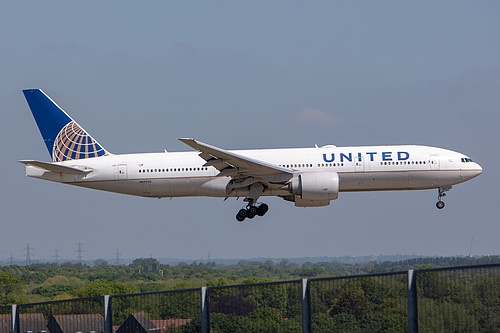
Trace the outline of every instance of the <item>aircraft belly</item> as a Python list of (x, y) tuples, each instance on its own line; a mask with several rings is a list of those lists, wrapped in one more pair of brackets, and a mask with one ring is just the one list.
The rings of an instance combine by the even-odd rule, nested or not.
[(430, 189), (444, 186), (457, 184), (466, 181), (468, 178), (460, 174), (460, 172), (451, 170), (450, 171), (438, 170), (434, 171), (393, 171), (389, 172), (357, 173), (339, 173), (340, 183), (340, 191), (373, 191), (396, 190), (407, 190)]
[(72, 183), (75, 185), (100, 190), (138, 196), (151, 197), (174, 197), (197, 196), (210, 196), (225, 197), (225, 187), (228, 179), (208, 177), (201, 177), (199, 178), (182, 178), (127, 180), (99, 181)]
[(195, 194), (199, 196), (203, 196), (226, 197), (226, 186), (230, 179), (229, 177), (216, 177), (212, 178), (203, 178), (203, 180), (200, 184), (197, 189), (197, 194)]
[(198, 190), (200, 186), (207, 182), (207, 178), (169, 178), (170, 186), (170, 192), (169, 190), (170, 195), (163, 195), (166, 196), (180, 196), (178, 197), (187, 196), (197, 196), (202, 194), (198, 194)]

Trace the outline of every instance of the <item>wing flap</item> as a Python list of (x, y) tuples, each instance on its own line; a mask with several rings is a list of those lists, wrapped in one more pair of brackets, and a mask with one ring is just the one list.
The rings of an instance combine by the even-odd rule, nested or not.
[(33, 160), (21, 160), (17, 162), (19, 162), (26, 165), (32, 166), (43, 169), (48, 171), (67, 174), (78, 174), (80, 175), (88, 173), (92, 171), (92, 169), (87, 169), (83, 170), (75, 167), (70, 167), (52, 163)]

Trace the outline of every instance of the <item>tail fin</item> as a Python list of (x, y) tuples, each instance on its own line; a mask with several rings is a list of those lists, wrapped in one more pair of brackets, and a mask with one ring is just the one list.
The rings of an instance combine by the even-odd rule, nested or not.
[(31, 89), (27, 90), (22, 90), (38, 126), (53, 162), (82, 159), (108, 155), (109, 153), (48, 96), (41, 89)]

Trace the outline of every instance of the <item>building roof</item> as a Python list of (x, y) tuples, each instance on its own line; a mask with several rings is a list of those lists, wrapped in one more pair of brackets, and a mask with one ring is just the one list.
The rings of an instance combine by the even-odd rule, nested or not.
[(146, 332), (155, 331), (157, 328), (144, 312), (134, 313), (129, 315), (116, 332), (119, 333), (141, 333)]
[(32, 314), (19, 314), (19, 326), (20, 332), (26, 332), (30, 331), (34, 332), (47, 331), (47, 321), (42, 313), (36, 313)]
[(9, 314), (0, 314), (0, 333), (10, 333), (11, 331), (11, 315)]
[(158, 328), (159, 328), (161, 333), (165, 333), (168, 332), (168, 328), (181, 326), (186, 324), (192, 321), (192, 319), (191, 319), (190, 319), (170, 318), (172, 319), (158, 320), (152, 320), (153, 324)]
[(86, 332), (94, 332), (99, 333), (104, 331), (104, 319), (102, 315), (98, 314), (79, 314), (77, 315), (53, 315), (49, 320), (47, 327), (51, 333), (63, 333)]
[[(19, 314), (19, 325), (20, 331), (25, 332), (30, 331), (34, 332), (47, 331), (47, 322), (43, 314), (39, 313), (34, 313), (32, 314)], [(11, 314), (0, 314), (0, 333), (11, 333)]]

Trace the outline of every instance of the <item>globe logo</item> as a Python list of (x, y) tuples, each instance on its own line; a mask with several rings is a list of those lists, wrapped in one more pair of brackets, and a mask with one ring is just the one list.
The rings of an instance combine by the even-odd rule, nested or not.
[(53, 162), (58, 162), (68, 160), (75, 160), (96, 157), (106, 155), (109, 153), (101, 146), (73, 120), (63, 127), (57, 136), (54, 142), (52, 157), (53, 157)]

